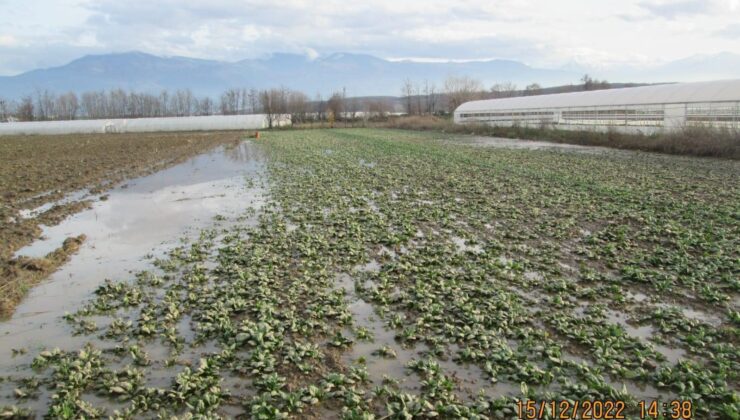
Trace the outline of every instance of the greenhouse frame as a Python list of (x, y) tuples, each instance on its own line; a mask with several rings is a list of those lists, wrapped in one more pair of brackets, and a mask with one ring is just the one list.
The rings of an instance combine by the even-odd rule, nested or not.
[(735, 130), (740, 129), (740, 80), (668, 84), (579, 92), (472, 101), (464, 103), (454, 111), (454, 122), (460, 124), (485, 124), (497, 126), (531, 126), (577, 130), (611, 130), (648, 133), (666, 130), (677, 130), (685, 127), (702, 126)]

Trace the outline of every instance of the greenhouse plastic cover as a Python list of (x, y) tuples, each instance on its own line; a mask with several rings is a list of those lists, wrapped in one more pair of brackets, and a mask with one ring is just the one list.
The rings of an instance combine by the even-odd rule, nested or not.
[(524, 109), (557, 108), (661, 104), (727, 101), (740, 101), (740, 80), (703, 82), (670, 84), (580, 92), (564, 93), (473, 101), (464, 103), (457, 108), (455, 112)]
[[(61, 121), (19, 122), (0, 123), (0, 135), (39, 134), (118, 133), (146, 132), (185, 131), (236, 130), (265, 128), (268, 124), (266, 115), (262, 114), (255, 115), (213, 116), (175, 117), (153, 118)], [(282, 117), (280, 126), (285, 124), (285, 117)]]

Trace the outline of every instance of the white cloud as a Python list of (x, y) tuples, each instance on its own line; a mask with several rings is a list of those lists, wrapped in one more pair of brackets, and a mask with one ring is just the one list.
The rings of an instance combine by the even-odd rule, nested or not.
[(564, 0), (556, 2), (529, 0), (367, 0), (362, 2), (285, 0), (278, 2), (271, 0), (4, 0), (3, 13), (0, 17), (0, 75), (26, 70), (36, 65), (62, 64), (76, 55), (97, 52), (140, 50), (160, 55), (180, 55), (233, 61), (278, 52), (302, 53), (312, 57), (333, 52), (352, 52), (373, 54), (383, 57), (419, 57), (438, 60), (468, 60), (494, 58), (513, 59), (540, 66), (557, 66), (576, 61), (602, 69), (613, 66), (650, 64), (700, 53), (740, 52), (732, 25), (740, 21), (739, 0)]
[(687, 15), (695, 15), (708, 13), (714, 6), (712, 2), (707, 0), (651, 0), (644, 1), (639, 5), (653, 15), (670, 19), (674, 19), (680, 16)]
[(312, 48), (306, 48), (305, 51), (305, 55), (311, 60), (313, 60), (317, 59), (320, 55), (317, 51)]
[(0, 47), (15, 47), (20, 46), (20, 42), (15, 36), (11, 35), (0, 35)]
[(736, 24), (731, 24), (715, 32), (716, 35), (722, 37), (736, 40), (740, 40), (740, 23), (734, 23)]

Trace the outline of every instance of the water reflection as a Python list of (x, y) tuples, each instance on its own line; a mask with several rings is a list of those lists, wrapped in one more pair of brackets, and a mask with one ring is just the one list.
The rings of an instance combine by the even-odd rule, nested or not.
[[(132, 277), (131, 273), (150, 268), (150, 262), (144, 259), (147, 255), (162, 256), (184, 237), (195, 238), (203, 228), (214, 226), (216, 216), (225, 216), (219, 223), (221, 227), (227, 227), (249, 207), (260, 207), (263, 202), (263, 192), (258, 183), (248, 183), (245, 178), (258, 178), (264, 169), (264, 161), (257, 144), (245, 142), (234, 148), (220, 148), (154, 174), (132, 180), (108, 192), (108, 200), (95, 202), (92, 208), (70, 217), (57, 226), (44, 228), (44, 238), (18, 251), (17, 255), (42, 256), (60, 246), (66, 237), (84, 233), (88, 238), (76, 255), (42, 284), (34, 288), (18, 307), (10, 320), (0, 323), (0, 375), (14, 372), (17, 366), (27, 365), (35, 351), (51, 343), (63, 349), (79, 348), (87, 338), (72, 336), (71, 329), (60, 317), (66, 312), (74, 312), (105, 279), (123, 279)], [(27, 353), (12, 357), (12, 349), (27, 348)]]

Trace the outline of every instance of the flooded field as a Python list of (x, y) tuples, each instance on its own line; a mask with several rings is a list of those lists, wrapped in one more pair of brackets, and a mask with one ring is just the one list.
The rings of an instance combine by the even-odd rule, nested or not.
[[(32, 254), (34, 258), (14, 259), (19, 248), (30, 244), (43, 234), (42, 226), (54, 226), (67, 217), (88, 208), (95, 200), (107, 198), (102, 193), (124, 179), (143, 175), (160, 170), (221, 145), (232, 145), (243, 138), (243, 134), (232, 132), (214, 133), (178, 133), (102, 135), (46, 136), (1, 136), (0, 141), (0, 319), (7, 317), (29, 288), (62, 265), (84, 237), (64, 248), (59, 247), (64, 239), (45, 243), (57, 245), (56, 249), (38, 246)], [(52, 254), (40, 254), (42, 250), (56, 251)]]
[(10, 320), (0, 325), (0, 415), (65, 417), (166, 417), (190, 414), (212, 417), (375, 418), (445, 417), (519, 418), (517, 401), (625, 401), (627, 416), (638, 417), (638, 401), (691, 401), (693, 418), (732, 418), (738, 414), (738, 306), (740, 167), (737, 162), (627, 153), (614, 155), (591, 149), (572, 153), (546, 148), (481, 147), (431, 133), (352, 129), (269, 132), (259, 141), (218, 149), (157, 173), (132, 180), (93, 199), (91, 207), (42, 232), (45, 238), (17, 251), (17, 255), (42, 255), (69, 235), (88, 235), (77, 255), (27, 297)]
[[(60, 318), (66, 313), (76, 311), (105, 279), (126, 279), (133, 273), (151, 268), (154, 259), (166, 257), (168, 251), (180, 245), (183, 240), (196, 240), (205, 228), (228, 229), (236, 224), (243, 225), (249, 220), (244, 213), (246, 208), (259, 208), (264, 200), (262, 188), (256, 185), (248, 188), (247, 181), (259, 179), (264, 170), (264, 162), (254, 144), (243, 143), (235, 147), (221, 147), (154, 174), (130, 180), (104, 194), (105, 200), (95, 197), (95, 202), (90, 209), (69, 217), (59, 225), (44, 228), (41, 239), (15, 252), (18, 256), (42, 257), (60, 246), (67, 237), (86, 234), (87, 239), (75, 256), (41, 285), (33, 289), (15, 311), (11, 319), (0, 324), (0, 354), (12, 354), (12, 348), (23, 342), (30, 349), (42, 348), (51, 340), (58, 348), (70, 338), (72, 329)], [(17, 365), (18, 360), (1, 358), (0, 369)]]
[[(69, 196), (95, 200), (90, 209), (71, 216), (58, 225), (44, 228), (41, 239), (17, 251), (18, 256), (41, 257), (59, 247), (65, 238), (86, 232), (87, 240), (70, 262), (54, 273), (41, 285), (33, 289), (17, 308), (10, 319), (0, 324), (0, 376), (27, 374), (35, 356), (53, 343), (54, 347), (69, 351), (82, 347), (92, 339), (102, 347), (106, 344), (81, 333), (90, 327), (71, 324), (63, 319), (64, 315), (79, 310), (105, 281), (130, 279), (132, 275), (147, 270), (160, 271), (156, 262), (189, 242), (202, 240), (204, 231), (215, 236), (257, 224), (255, 216), (246, 211), (259, 209), (264, 204), (264, 157), (253, 143), (243, 142), (237, 146), (221, 147), (154, 174), (129, 180), (103, 194), (94, 195), (87, 192), (73, 193)], [(12, 388), (5, 396), (14, 395)], [(44, 412), (43, 406), (37, 406), (40, 412)]]

